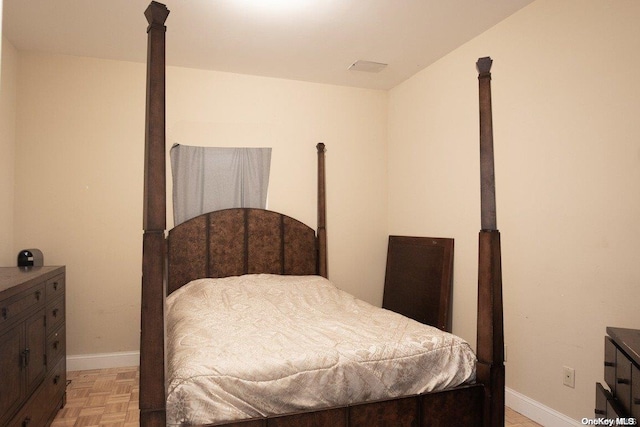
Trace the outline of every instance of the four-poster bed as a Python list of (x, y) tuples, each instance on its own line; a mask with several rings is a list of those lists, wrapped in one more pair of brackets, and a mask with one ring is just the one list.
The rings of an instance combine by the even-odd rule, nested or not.
[[(207, 277), (222, 278), (261, 273), (273, 275), (327, 278), (327, 260), (324, 145), (318, 143), (318, 217), (317, 232), (297, 220), (278, 213), (259, 209), (230, 209), (202, 215), (177, 226), (165, 236), (166, 223), (165, 164), (165, 21), (169, 12), (164, 5), (153, 1), (145, 12), (148, 22), (147, 108), (146, 113), (143, 260), (141, 327), (140, 388), (140, 423), (143, 427), (167, 425), (167, 400), (165, 343), (166, 330), (173, 329), (173, 324), (165, 324), (165, 294), (177, 294), (199, 279)], [(214, 425), (237, 426), (473, 426), (495, 427), (504, 425), (504, 378), (500, 240), (495, 221), (490, 80), (491, 59), (483, 58), (478, 61), (480, 95), (482, 214), (482, 227), (479, 238), (478, 312), (476, 381), (464, 383), (435, 392), (423, 392), (346, 404), (254, 418), (225, 421)]]

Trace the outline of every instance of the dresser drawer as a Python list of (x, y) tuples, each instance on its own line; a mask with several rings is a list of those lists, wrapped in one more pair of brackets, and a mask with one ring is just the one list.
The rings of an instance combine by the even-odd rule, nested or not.
[(631, 413), (631, 405), (632, 367), (632, 363), (621, 350), (618, 349), (616, 356), (616, 388), (615, 395), (622, 407), (627, 413)]
[(607, 403), (611, 396), (609, 392), (599, 383), (596, 383), (596, 406), (594, 412), (596, 419), (606, 417), (607, 413)]
[(595, 418), (598, 419), (602, 418), (611, 419), (623, 418), (627, 416), (624, 410), (617, 399), (599, 383), (596, 383), (596, 399)]
[(61, 358), (49, 374), (45, 380), (44, 387), (44, 392), (47, 397), (46, 401), (56, 405), (60, 405), (66, 392), (66, 358)]
[(46, 356), (47, 354), (47, 366), (53, 366), (58, 362), (59, 358), (66, 354), (66, 329), (63, 323), (59, 328), (49, 335), (47, 339)]
[(47, 317), (46, 319), (47, 331), (52, 331), (58, 328), (64, 322), (65, 316), (65, 298), (59, 298), (47, 305), (46, 315)]
[(1, 302), (0, 303), (0, 327), (6, 324), (7, 325), (19, 319), (29, 311), (44, 306), (45, 300), (44, 289), (45, 287), (44, 282), (32, 288), (28, 291), (22, 293)]
[(65, 275), (60, 275), (48, 280), (46, 283), (46, 296), (48, 301), (51, 301), (64, 294), (65, 290)]
[(616, 391), (616, 359), (617, 349), (611, 338), (605, 335), (604, 368), (604, 378), (606, 383), (613, 394), (615, 395)]

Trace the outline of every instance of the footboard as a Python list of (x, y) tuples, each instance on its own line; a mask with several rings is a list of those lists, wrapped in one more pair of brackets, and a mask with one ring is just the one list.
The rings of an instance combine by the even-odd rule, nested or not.
[(236, 427), (363, 427), (388, 426), (399, 427), (481, 427), (483, 423), (484, 387), (478, 384), (457, 387), (453, 389), (394, 399), (371, 402), (307, 412), (283, 415), (218, 424), (213, 426)]

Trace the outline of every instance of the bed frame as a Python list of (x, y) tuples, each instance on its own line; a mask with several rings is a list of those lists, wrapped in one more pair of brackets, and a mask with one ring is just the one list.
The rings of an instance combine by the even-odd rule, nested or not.
[[(148, 22), (147, 97), (146, 111), (143, 243), (140, 363), (140, 426), (145, 427), (164, 427), (166, 423), (164, 344), (164, 310), (165, 296), (192, 279), (204, 277), (222, 277), (247, 273), (309, 274), (328, 275), (327, 262), (324, 144), (318, 144), (318, 217), (317, 232), (293, 218), (274, 212), (256, 209), (233, 209), (209, 213), (190, 220), (172, 229), (166, 238), (165, 87), (165, 22), (169, 12), (164, 4), (152, 2), (145, 12)], [(496, 228), (490, 76), (491, 58), (480, 58), (476, 64), (479, 72), (482, 229), (479, 236), (477, 351), (477, 383), (437, 392), (313, 411), (231, 422), (217, 425), (251, 427), (300, 426), (472, 426), (493, 427), (504, 426), (504, 372), (500, 235)]]

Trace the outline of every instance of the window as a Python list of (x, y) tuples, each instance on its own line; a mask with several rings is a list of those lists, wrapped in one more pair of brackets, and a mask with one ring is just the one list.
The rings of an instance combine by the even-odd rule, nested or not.
[(170, 154), (173, 178), (173, 196), (174, 226), (207, 212), (235, 207), (265, 208), (266, 204), (271, 154), (271, 148), (238, 148), (198, 147), (175, 144), (171, 149)]

